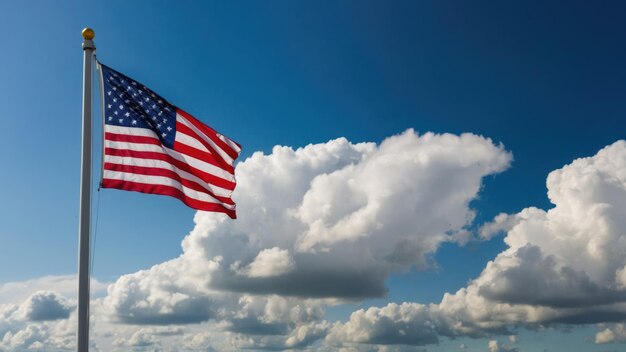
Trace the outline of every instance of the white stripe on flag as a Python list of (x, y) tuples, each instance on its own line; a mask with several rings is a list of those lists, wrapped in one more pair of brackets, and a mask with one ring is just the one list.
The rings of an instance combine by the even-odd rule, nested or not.
[(105, 132), (109, 132), (117, 134), (134, 136), (151, 137), (157, 139), (159, 138), (154, 131), (150, 129), (133, 127), (127, 127), (111, 125), (105, 124)]

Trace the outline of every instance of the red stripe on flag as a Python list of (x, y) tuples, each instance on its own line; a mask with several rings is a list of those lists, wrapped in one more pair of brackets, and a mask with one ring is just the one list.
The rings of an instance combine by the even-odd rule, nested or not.
[(121, 142), (128, 142), (142, 144), (148, 144), (162, 146), (161, 142), (158, 138), (154, 137), (142, 136), (132, 135), (120, 134), (109, 132), (105, 132), (105, 139), (107, 140)]
[(162, 185), (147, 184), (121, 180), (108, 179), (104, 178), (101, 185), (106, 188), (112, 188), (129, 191), (133, 191), (143, 193), (165, 195), (171, 196), (180, 200), (184, 203), (192, 208), (205, 211), (220, 212), (224, 213), (233, 219), (236, 219), (236, 214), (235, 210), (230, 210), (219, 204), (215, 203), (205, 202), (190, 198), (184, 195), (184, 193), (178, 189), (173, 187)]

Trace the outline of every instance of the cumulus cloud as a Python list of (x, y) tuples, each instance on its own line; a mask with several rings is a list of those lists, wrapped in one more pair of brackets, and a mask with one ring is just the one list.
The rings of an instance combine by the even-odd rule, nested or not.
[(503, 345), (500, 341), (496, 340), (491, 340), (489, 341), (488, 342), (488, 351), (491, 352), (518, 352), (518, 350), (516, 347), (508, 345)]
[(47, 340), (49, 336), (48, 328), (44, 325), (30, 325), (24, 329), (17, 332), (18, 333), (7, 332), (3, 337), (1, 346), (9, 350), (40, 350), (44, 348), (43, 342)]
[(212, 287), (222, 290), (313, 297), (330, 297), (359, 298), (385, 295), (384, 281), (390, 272), (414, 266), (421, 270), (428, 266), (426, 256), (472, 221), (474, 215), (467, 203), (477, 195), (483, 176), (500, 171), (508, 166), (510, 155), (490, 141), (474, 135), (453, 136), (428, 134), (421, 136), (409, 131), (401, 135), (388, 138), (379, 147), (371, 143), (352, 144), (342, 139), (298, 149), (276, 147), (271, 155), (256, 154), (238, 166), (238, 189), (237, 198), (242, 216), (235, 222), (213, 224), (214, 215), (199, 213), (197, 226), (185, 240), (185, 254), (199, 252), (207, 257), (222, 256), (227, 269), (232, 262), (240, 262), (243, 267), (268, 248), (278, 247), (290, 251), (297, 269), (281, 275), (262, 278), (237, 275), (231, 270), (221, 270), (212, 277)]
[[(0, 283), (0, 301), (4, 304), (14, 304), (21, 303), (27, 297), (38, 291), (51, 291), (65, 297), (71, 297), (75, 296), (78, 288), (77, 279), (76, 275), (51, 276), (53, 275), (29, 280), (4, 283)], [(108, 283), (103, 283), (95, 279), (91, 279), (91, 291), (95, 294), (105, 291)]]
[[(103, 309), (113, 310), (118, 313), (114, 318), (123, 323), (136, 324), (185, 324), (203, 322), (216, 315), (217, 307), (214, 300), (207, 294), (207, 290), (202, 286), (201, 281), (194, 280), (193, 272), (196, 268), (190, 267), (191, 263), (178, 258), (155, 266), (149, 271), (142, 271), (121, 277), (113, 284), (109, 286)], [(215, 269), (219, 264), (219, 258), (214, 261), (204, 262), (201, 272), (207, 272)], [(145, 295), (146, 291), (150, 293), (149, 297)]]
[(406, 303), (399, 305), (392, 303), (382, 308), (372, 307), (366, 310), (359, 310), (353, 313), (346, 324), (337, 324), (326, 339), (330, 345), (341, 345), (346, 342), (387, 345), (388, 344), (400, 344), (417, 346), (438, 343), (439, 339), (440, 328), (432, 318), (428, 306), (415, 303)]
[(315, 322), (322, 319), (324, 312), (322, 308), (322, 302), (313, 300), (303, 300), (295, 298), (283, 297), (275, 295), (267, 296), (262, 296), (242, 295), (236, 304), (231, 307), (225, 314), (220, 317), (221, 320), (220, 325), (224, 330), (251, 335), (286, 335), (295, 325), (303, 325)]
[(0, 351), (17, 351), (34, 350), (39, 351), (43, 350), (48, 351), (62, 351), (71, 350), (75, 348), (76, 333), (75, 314), (71, 314), (70, 318), (62, 320), (33, 322), (27, 321), (10, 321), (10, 326), (7, 332), (0, 332)]
[(555, 207), (547, 211), (529, 207), (515, 216), (514, 224), (503, 239), (509, 248), (498, 255), (494, 261), (489, 263), (479, 278), (472, 283), (478, 295), (494, 302), (554, 309), (559, 311), (536, 317), (540, 320), (584, 321), (593, 322), (598, 319), (595, 315), (604, 306), (626, 302), (626, 291), (621, 288), (621, 273), (626, 263), (626, 154), (626, 142), (620, 141), (603, 149), (594, 157), (578, 159), (571, 164), (549, 174), (547, 182), (548, 195)]
[(327, 333), (331, 325), (325, 321), (319, 323), (301, 324), (292, 329), (285, 335), (238, 335), (234, 340), (235, 350), (250, 349), (278, 350), (293, 349), (299, 349), (307, 347), (317, 340), (323, 338)]
[(64, 297), (54, 292), (48, 291), (39, 291), (29, 297), (19, 308), (16, 312), (20, 319), (34, 321), (42, 321), (64, 319), (68, 318), (71, 312), (75, 307)]
[(512, 216), (508, 214), (504, 213), (500, 213), (490, 222), (484, 224), (479, 228), (478, 232), (480, 239), (485, 240), (489, 240), (500, 233), (507, 232), (517, 224), (521, 220), (521, 216)]
[[(76, 321), (75, 302), (72, 298), (76, 296), (77, 286), (77, 279), (75, 275), (67, 276), (49, 276), (25, 281), (4, 283), (0, 285), (0, 314), (0, 351), (20, 351), (31, 350), (60, 351), (71, 350), (75, 348)], [(91, 285), (93, 294), (100, 294), (106, 285), (93, 279)], [(96, 351), (96, 346), (92, 350)]]
[(113, 345), (118, 347), (122, 346), (129, 347), (145, 347), (152, 346), (158, 344), (158, 340), (153, 333), (148, 332), (144, 329), (140, 329), (135, 331), (130, 338), (118, 338), (113, 341)]
[(288, 250), (283, 250), (277, 247), (274, 247), (269, 249), (263, 249), (246, 269), (245, 274), (249, 277), (258, 277), (256, 278), (270, 277), (282, 275), (295, 269), (295, 264)]
[[(232, 292), (243, 294), (292, 296), (305, 300), (335, 298), (355, 300), (365, 297), (380, 297), (386, 293), (384, 282), (390, 273), (415, 268), (420, 270), (428, 268), (428, 255), (434, 253), (442, 242), (456, 240), (473, 221), (474, 213), (469, 204), (478, 195), (483, 177), (503, 171), (510, 165), (511, 154), (488, 139), (470, 134), (458, 135), (429, 133), (422, 135), (409, 131), (388, 138), (379, 145), (372, 143), (353, 144), (343, 138), (295, 149), (277, 146), (270, 154), (256, 153), (237, 166), (238, 187), (233, 197), (237, 200), (240, 217), (235, 221), (226, 220), (218, 214), (198, 212), (195, 218), (195, 227), (183, 242), (183, 252), (181, 256), (147, 270), (124, 276), (110, 286), (104, 304), (113, 318), (121, 322), (141, 324), (195, 323), (209, 319), (227, 319), (232, 329), (245, 329), (245, 324), (257, 325), (249, 318), (225, 317), (226, 306), (236, 310), (240, 303)], [(269, 323), (263, 326), (271, 331), (282, 329)]]
[(213, 334), (205, 332), (200, 333), (192, 334), (187, 334), (183, 337), (183, 341), (182, 345), (185, 350), (195, 351), (200, 350), (204, 352), (213, 352), (218, 351), (212, 345), (213, 338)]
[(607, 327), (595, 335), (595, 344), (602, 344), (616, 342), (626, 342), (626, 325), (623, 323), (618, 323), (611, 326)]
[[(420, 341), (436, 341), (436, 335), (449, 336), (483, 336), (495, 333), (507, 334), (507, 327), (514, 325), (537, 326), (557, 323), (578, 324), (618, 321), (626, 318), (626, 292), (623, 281), (626, 262), (626, 155), (626, 142), (619, 141), (599, 151), (594, 157), (579, 159), (549, 174), (547, 181), (548, 195), (554, 207), (546, 211), (531, 207), (513, 215), (500, 215), (480, 230), (482, 237), (489, 238), (499, 231), (507, 231), (504, 240), (508, 247), (486, 266), (479, 276), (454, 294), (446, 293), (439, 304), (388, 306), (354, 313), (348, 322), (336, 325), (326, 339), (379, 343), (381, 335), (390, 337), (393, 343), (407, 343), (399, 336), (394, 336), (404, 322), (398, 312), (390, 316), (380, 312), (406, 311), (408, 323), (425, 324), (431, 327), (431, 333)], [(599, 343), (619, 340), (623, 326), (618, 324), (598, 333), (595, 340)], [(506, 347), (494, 339), (490, 348), (501, 351)]]

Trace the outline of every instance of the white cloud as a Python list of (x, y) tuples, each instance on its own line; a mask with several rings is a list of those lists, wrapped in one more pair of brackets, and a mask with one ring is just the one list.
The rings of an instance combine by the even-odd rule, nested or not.
[(516, 225), (521, 219), (524, 215), (516, 216), (512, 216), (508, 214), (504, 213), (500, 213), (495, 217), (493, 221), (483, 224), (479, 229), (478, 234), (482, 240), (489, 240), (496, 235), (503, 232), (507, 232)]
[(500, 351), (499, 344), (497, 340), (490, 340), (488, 343), (488, 348), (489, 352), (498, 352)]
[[(316, 177), (297, 208), (296, 215), (306, 226), (306, 230), (299, 237), (296, 246), (299, 251), (330, 250), (341, 242), (363, 243), (384, 252), (388, 257), (375, 258), (380, 261), (386, 259), (390, 265), (404, 266), (414, 264), (424, 266), (423, 254), (434, 250), (439, 242), (443, 240), (445, 230), (459, 231), (474, 217), (466, 203), (477, 195), (482, 177), (502, 171), (510, 163), (510, 155), (483, 138), (469, 134), (459, 136), (426, 134), (420, 137), (410, 132), (387, 139), (361, 163), (350, 165), (334, 172)], [(409, 248), (405, 251), (393, 247), (401, 243)]]
[[(4, 283), (0, 284), (0, 301), (4, 304), (14, 304), (23, 302), (25, 298), (38, 291), (50, 291), (55, 292), (64, 297), (75, 297), (78, 289), (77, 280), (77, 275), (65, 275), (61, 276), (47, 276), (29, 280)], [(91, 286), (92, 294), (96, 294), (106, 289), (107, 283), (102, 283), (95, 279), (91, 279)]]
[[(217, 307), (211, 297), (208, 296), (208, 290), (203, 286), (204, 280), (200, 276), (220, 266), (219, 257), (212, 261), (202, 261), (202, 268), (194, 267), (194, 263), (179, 257), (168, 262), (153, 266), (151, 269), (120, 277), (116, 282), (108, 287), (108, 293), (103, 303), (103, 312), (120, 312), (113, 318), (122, 322), (134, 324), (175, 324), (196, 323), (208, 320), (216, 314)], [(149, 297), (144, 294), (150, 292)]]
[(54, 292), (48, 291), (38, 291), (29, 297), (18, 309), (15, 313), (20, 320), (39, 321), (55, 320), (68, 318), (72, 310), (74, 310), (75, 306), (69, 302), (66, 298)]
[(550, 173), (547, 183), (549, 196), (555, 207), (547, 211), (529, 208), (514, 216), (516, 220), (504, 240), (509, 247), (487, 266), (479, 278), (471, 284), (479, 295), (491, 301), (512, 304), (522, 304), (558, 310), (553, 317), (547, 310), (545, 316), (536, 316), (537, 320), (595, 320), (593, 313), (604, 305), (626, 301), (626, 292), (620, 288), (621, 271), (626, 262), (626, 142), (620, 141), (603, 149), (594, 157), (578, 159), (563, 168)]
[(301, 324), (290, 330), (286, 335), (239, 335), (235, 337), (234, 342), (235, 350), (254, 349), (279, 350), (305, 348), (326, 335), (331, 325), (325, 321), (319, 323)]
[(400, 344), (416, 346), (439, 343), (438, 334), (440, 329), (433, 320), (428, 307), (417, 303), (404, 303), (400, 305), (392, 303), (382, 308), (372, 307), (366, 310), (359, 310), (353, 313), (346, 324), (337, 324), (326, 338), (327, 342), (332, 345), (341, 345), (347, 342), (353, 343), (380, 344), (384, 345), (391, 344)]
[[(33, 322), (23, 321), (18, 324), (14, 321), (10, 329), (4, 333), (0, 333), (0, 351), (21, 351), (28, 350), (63, 351), (75, 349), (76, 335), (76, 325), (72, 322), (68, 322), (68, 319), (48, 322)], [(75, 321), (75, 314), (72, 314), (69, 319)]]
[(49, 336), (49, 333), (46, 325), (31, 325), (26, 327), (26, 328), (15, 333), (7, 332), (4, 336), (2, 340), (1, 346), (6, 349), (11, 350), (33, 350), (42, 349), (44, 346), (43, 341), (47, 340)]
[(152, 346), (159, 343), (158, 339), (152, 334), (143, 329), (139, 329), (132, 334), (130, 338), (122, 337), (118, 338), (113, 341), (113, 346), (138, 347), (145, 347)]
[[(621, 320), (626, 319), (626, 291), (622, 281), (626, 259), (626, 155), (626, 142), (619, 141), (599, 151), (594, 157), (579, 159), (547, 176), (548, 195), (555, 206), (547, 211), (535, 208), (528, 208), (515, 215), (499, 215), (493, 222), (483, 227), (483, 237), (488, 238), (498, 231), (507, 230), (504, 240), (508, 247), (486, 266), (482, 273), (466, 287), (453, 294), (446, 293), (440, 303), (427, 306), (403, 306), (409, 313), (408, 323), (429, 324), (436, 335), (451, 336), (459, 335), (480, 336), (490, 333), (507, 333), (506, 329), (513, 325), (535, 326), (556, 323), (580, 324)], [(390, 336), (393, 343), (404, 343), (397, 334), (403, 321), (398, 313), (386, 319), (392, 323), (379, 324), (386, 316), (378, 312), (394, 311), (395, 305), (391, 304), (381, 308), (369, 308), (367, 314), (356, 311), (348, 322), (335, 326), (327, 339), (339, 336), (336, 340), (378, 343), (375, 336)], [(616, 325), (599, 333), (596, 339), (599, 343), (619, 339), (621, 325)], [(503, 345), (494, 340), (491, 346), (497, 350), (512, 347)]]
[(505, 345), (501, 344), (498, 340), (489, 340), (488, 343), (488, 351), (491, 352), (518, 352), (518, 350), (515, 346)]
[(206, 352), (213, 352), (217, 350), (212, 346), (212, 342), (214, 338), (213, 334), (206, 332), (201, 332), (203, 333), (188, 334), (183, 337), (183, 343), (182, 345), (185, 350), (189, 350), (193, 351), (200, 350)]
[(284, 250), (277, 247), (267, 249), (263, 249), (246, 269), (245, 273), (248, 277), (257, 278), (270, 277), (282, 275), (295, 269), (295, 263), (288, 250)]
[(626, 342), (626, 325), (622, 323), (618, 323), (612, 325), (597, 333), (595, 337), (595, 344), (601, 344), (617, 342)]
[[(25, 281), (4, 283), (0, 285), (0, 300), (5, 304), (0, 304), (0, 351), (16, 351), (33, 350), (62, 351), (75, 349), (76, 322), (75, 302), (71, 297), (76, 297), (77, 285), (77, 279), (75, 275), (67, 276), (49, 276)], [(94, 294), (100, 294), (106, 286), (96, 280), (92, 280), (91, 288)]]

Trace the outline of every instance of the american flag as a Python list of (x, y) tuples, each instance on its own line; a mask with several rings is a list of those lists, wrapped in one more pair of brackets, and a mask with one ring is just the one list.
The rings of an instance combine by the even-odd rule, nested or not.
[(239, 145), (170, 103), (142, 84), (98, 62), (104, 98), (103, 104), (104, 118), (104, 151), (102, 187), (172, 196), (194, 209), (227, 213), (232, 219), (236, 218), (235, 205), (231, 198), (236, 182), (234, 175), (234, 162), (242, 149)]

